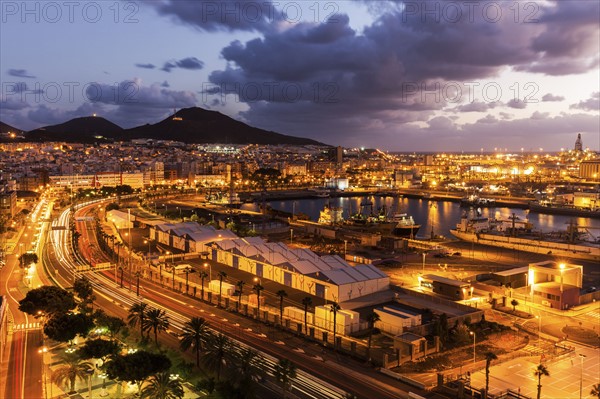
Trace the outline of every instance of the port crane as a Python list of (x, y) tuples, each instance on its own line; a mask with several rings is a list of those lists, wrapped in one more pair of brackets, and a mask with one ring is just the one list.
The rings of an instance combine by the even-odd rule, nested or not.
[(568, 231), (571, 238), (572, 237), (577, 234), (581, 234), (583, 233), (578, 230), (582, 230), (590, 236), (595, 242), (599, 242), (600, 240), (600, 236), (594, 234), (589, 230), (600, 230), (600, 227), (593, 226), (587, 225), (579, 225), (572, 221), (564, 223), (569, 225)]

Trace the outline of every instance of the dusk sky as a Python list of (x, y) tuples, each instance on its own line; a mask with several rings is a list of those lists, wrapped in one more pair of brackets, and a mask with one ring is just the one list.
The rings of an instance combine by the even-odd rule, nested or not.
[(195, 106), (218, 111), (257, 127), (318, 140), (332, 145), (375, 147), (391, 151), (487, 151), (506, 148), (510, 151), (572, 148), (577, 134), (581, 132), (585, 148), (600, 149), (600, 4), (597, 0), (573, 1), (330, 1), (182, 1), (178, 0), (69, 2), (0, 1), (0, 6), (0, 121), (26, 130), (96, 113), (125, 128), (159, 121), (177, 109)]

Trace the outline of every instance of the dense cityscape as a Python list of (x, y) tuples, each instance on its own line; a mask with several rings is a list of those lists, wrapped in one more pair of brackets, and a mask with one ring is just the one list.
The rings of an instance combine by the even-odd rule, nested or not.
[[(65, 3), (1, 1), (0, 121), (0, 398), (297, 399), (502, 399), (600, 398), (600, 76), (597, 71), (600, 41), (600, 2), (403, 1), (297, 3), (163, 0)], [(45, 63), (32, 59), (30, 49), (45, 55)]]

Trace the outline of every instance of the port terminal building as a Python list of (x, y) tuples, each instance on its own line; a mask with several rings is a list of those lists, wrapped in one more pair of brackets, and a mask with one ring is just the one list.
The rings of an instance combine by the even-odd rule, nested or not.
[(419, 281), (420, 285), (429, 288), (431, 288), (434, 293), (456, 300), (462, 300), (470, 298), (472, 295), (473, 291), (471, 283), (459, 280), (455, 280), (432, 274), (427, 274), (419, 277)]
[(320, 255), (306, 248), (291, 247), (279, 242), (268, 242), (259, 237), (239, 237), (229, 230), (218, 230), (210, 226), (203, 226), (195, 222), (173, 223), (153, 225), (150, 230), (150, 238), (163, 245), (188, 253), (193, 253), (216, 262), (247, 272), (262, 280), (270, 280), (333, 302), (341, 302), (349, 301), (372, 294), (389, 290), (390, 285), (388, 276), (372, 264), (362, 264), (353, 266), (337, 255)]
[(258, 236), (217, 241), (209, 245), (210, 249), (209, 259), (250, 273), (260, 278), (271, 280), (283, 285), (335, 302), (344, 302), (389, 289), (389, 277), (377, 268), (371, 264), (351, 265), (337, 255), (329, 255), (321, 256), (306, 248), (293, 248), (278, 242), (267, 242)]
[(528, 277), (527, 285), (531, 299), (535, 303), (553, 308), (562, 309), (566, 309), (580, 304), (580, 293), (583, 283), (583, 266), (579, 265), (549, 261), (529, 264)]

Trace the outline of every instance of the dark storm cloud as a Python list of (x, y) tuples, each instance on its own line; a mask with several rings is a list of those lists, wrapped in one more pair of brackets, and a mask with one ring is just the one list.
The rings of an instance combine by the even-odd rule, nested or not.
[(8, 110), (12, 111), (21, 110), (29, 107), (30, 105), (25, 99), (24, 97), (20, 96), (8, 95), (2, 94), (0, 97), (0, 112)]
[[(531, 117), (511, 120), (500, 120), (490, 115), (475, 122), (458, 126), (448, 123), (424, 129), (410, 124), (404, 126), (400, 143), (406, 143), (406, 150), (421, 150), (425, 141), (428, 151), (443, 151), (467, 149), (474, 150), (483, 147), (487, 149), (497, 146), (502, 148), (507, 147), (507, 143), (514, 150), (523, 147), (527, 149), (538, 149), (541, 142), (545, 148), (553, 145), (557, 147), (571, 145), (578, 133), (582, 133), (584, 137), (597, 137), (597, 133), (600, 129), (600, 120), (593, 115), (581, 114), (564, 114), (553, 117), (546, 117), (542, 113), (534, 114)], [(540, 138), (540, 132), (543, 132), (543, 138)]]
[(516, 109), (524, 109), (527, 107), (527, 103), (526, 102), (519, 99), (512, 98), (506, 105), (508, 106), (508, 107)]
[(165, 80), (161, 85), (161, 87), (167, 88), (170, 87), (170, 83), (169, 85), (168, 81)]
[(550, 93), (546, 93), (542, 98), (542, 101), (545, 102), (557, 102), (564, 101), (565, 97), (557, 95), (554, 95)]
[(580, 102), (576, 104), (571, 105), (570, 108), (573, 109), (578, 109), (592, 111), (600, 111), (600, 92), (594, 92), (596, 93), (592, 93), (591, 97), (586, 100)]
[(28, 73), (27, 70), (23, 69), (9, 69), (7, 73), (10, 76), (22, 78), (36, 78), (36, 76), (34, 76)]
[(485, 117), (478, 120), (477, 119), (477, 123), (483, 123), (487, 124), (492, 123), (496, 123), (499, 121), (497, 117), (493, 115), (489, 114), (485, 116)]
[(139, 68), (146, 69), (154, 69), (157, 67), (153, 64), (149, 63), (144, 64), (142, 63), (136, 63), (135, 66)]
[(163, 88), (158, 84), (154, 84), (150, 86), (144, 86), (139, 78), (120, 82), (116, 91), (114, 85), (104, 84), (94, 84), (89, 86), (86, 91), (87, 98), (90, 102), (114, 105), (126, 108), (136, 108), (140, 107), (151, 108), (164, 108), (168, 109), (194, 106), (196, 102), (196, 98), (194, 93), (187, 91), (176, 91)]
[(204, 67), (204, 63), (195, 57), (188, 57), (175, 62), (176, 66), (183, 69), (194, 70), (198, 70), (203, 68)]
[(95, 114), (102, 115), (105, 110), (103, 106), (99, 104), (84, 103), (74, 110), (67, 110), (60, 108), (56, 108), (50, 107), (44, 104), (39, 105), (27, 112), (27, 116), (31, 121), (36, 122), (38, 126), (43, 126), (63, 123), (71, 119), (80, 117), (89, 116)]
[(171, 17), (177, 21), (186, 23), (198, 29), (211, 32), (218, 31), (263, 31), (268, 30), (273, 22), (281, 20), (285, 18), (270, 0), (244, 1), (216, 0), (181, 1), (177, 0), (147, 0), (143, 2), (156, 9), (159, 14)]
[(28, 87), (26, 83), (24, 82), (17, 82), (13, 84), (12, 84), (9, 90), (15, 93), (22, 93), (28, 90)]
[[(264, 30), (262, 36), (245, 42), (235, 41), (222, 50), (222, 57), (228, 62), (225, 69), (213, 71), (208, 78), (216, 88), (203, 90), (208, 105), (212, 99), (209, 92), (231, 101), (229, 94), (235, 95), (250, 108), (241, 114), (249, 123), (275, 130), (314, 137), (327, 134), (334, 141), (360, 135), (379, 126), (402, 132), (398, 124), (421, 120), (433, 111), (455, 104), (465, 103), (467, 92), (463, 91), (458, 102), (452, 94), (454, 87), (474, 83), (497, 76), (508, 67), (545, 73), (571, 73), (576, 69), (583, 72), (594, 66), (597, 50), (592, 45), (599, 28), (591, 23), (594, 19), (585, 13), (579, 2), (576, 10), (570, 11), (565, 21), (559, 21), (558, 14), (569, 7), (562, 4), (546, 6), (536, 3), (537, 23), (516, 22), (510, 2), (487, 2), (501, 8), (503, 18), (493, 22), (481, 15), (482, 3), (478, 3), (480, 12), (470, 16), (465, 13), (457, 20), (425, 18), (419, 13), (408, 13), (391, 1), (371, 8), (379, 18), (360, 33), (351, 28), (348, 16), (340, 14), (323, 23), (296, 23), (279, 30)], [(548, 40), (556, 35), (556, 23), (564, 29), (575, 28), (580, 19), (583, 25), (578, 28), (578, 33), (593, 36), (573, 44), (576, 48), (568, 51), (564, 45), (552, 47)], [(484, 112), (502, 103), (478, 103), (472, 100), (451, 110), (457, 112)], [(514, 100), (503, 105), (523, 110), (528, 104)], [(292, 121), (308, 125), (304, 132), (294, 127)], [(316, 120), (314, 124), (298, 117), (305, 114)], [(568, 57), (572, 67), (568, 70), (562, 65)], [(352, 120), (345, 129), (339, 124), (342, 120)], [(431, 6), (433, 2), (409, 2)]]
[(598, 50), (600, 43), (598, 17), (600, 13), (600, 2), (594, 1), (553, 1), (550, 6), (541, 9), (539, 22), (545, 29), (531, 40), (531, 49), (537, 54), (537, 58), (518, 66), (516, 69), (530, 72), (545, 73), (549, 75), (561, 75), (586, 72), (599, 66)]
[(189, 57), (179, 60), (167, 61), (161, 69), (166, 72), (171, 72), (172, 69), (178, 68), (190, 70), (199, 70), (204, 67), (204, 63), (195, 57)]
[(467, 104), (461, 105), (455, 108), (449, 109), (449, 111), (456, 112), (485, 112), (496, 107), (502, 103), (498, 102), (492, 102), (474, 101)]

